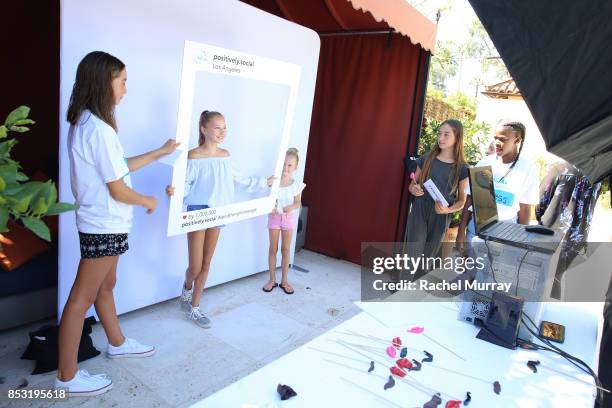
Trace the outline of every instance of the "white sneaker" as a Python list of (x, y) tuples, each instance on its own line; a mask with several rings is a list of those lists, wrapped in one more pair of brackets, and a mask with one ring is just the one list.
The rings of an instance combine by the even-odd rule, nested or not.
[(194, 307), (191, 307), (190, 311), (186, 314), (188, 319), (193, 321), (199, 326), (205, 328), (209, 328), (210, 326), (210, 320), (206, 317), (204, 315), (198, 306)]
[(109, 344), (107, 348), (106, 356), (111, 359), (122, 358), (134, 358), (147, 357), (155, 353), (155, 347), (141, 344), (137, 341), (129, 338), (125, 338), (124, 344), (116, 347)]
[(192, 283), (192, 288), (188, 290), (185, 287), (183, 283), (182, 290), (182, 291), (179, 302), (182, 310), (186, 312), (190, 311), (192, 299), (193, 289), (195, 285), (195, 282)]
[(67, 391), (67, 395), (71, 397), (78, 396), (95, 396), (106, 392), (112, 389), (113, 383), (105, 374), (91, 375), (85, 370), (78, 370), (74, 377), (68, 381), (62, 381), (58, 378), (55, 379), (54, 388), (57, 389), (64, 389)]

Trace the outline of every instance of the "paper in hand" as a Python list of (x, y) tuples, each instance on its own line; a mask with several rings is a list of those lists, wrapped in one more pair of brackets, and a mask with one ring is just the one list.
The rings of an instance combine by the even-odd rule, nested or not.
[(429, 178), (424, 184), (424, 186), (427, 191), (433, 199), (435, 201), (439, 201), (444, 207), (448, 207), (449, 205), (445, 198), (433, 181)]

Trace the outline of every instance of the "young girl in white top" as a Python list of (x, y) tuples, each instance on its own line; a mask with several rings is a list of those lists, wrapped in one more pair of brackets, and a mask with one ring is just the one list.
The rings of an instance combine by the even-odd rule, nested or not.
[(112, 388), (112, 381), (104, 375), (91, 375), (84, 370), (77, 370), (77, 356), (85, 314), (93, 303), (109, 342), (106, 354), (108, 358), (135, 357), (144, 357), (154, 354), (155, 348), (124, 337), (119, 326), (114, 303), (113, 290), (116, 280), (116, 270), (119, 256), (129, 249), (127, 237), (132, 225), (132, 205), (143, 206), (151, 214), (157, 205), (155, 197), (142, 195), (131, 189), (130, 173), (175, 150), (177, 146), (174, 140), (169, 140), (159, 149), (142, 155), (126, 159), (118, 137), (114, 111), (127, 91), (126, 84), (127, 76), (125, 65), (117, 58), (104, 52), (97, 51), (87, 54), (79, 64), (66, 118), (71, 124), (68, 136), (68, 146), (72, 192), (79, 207), (76, 211), (76, 220), (79, 233), (81, 257), (75, 279), (60, 322), (58, 372), (54, 387), (67, 390), (70, 396), (88, 396), (100, 394)]
[(270, 244), (268, 256), (269, 264), (270, 279), (262, 289), (265, 292), (271, 292), (275, 287), (279, 286), (276, 282), (276, 260), (278, 248), (279, 234), (282, 238), (281, 250), (282, 256), (282, 274), (280, 288), (287, 294), (293, 294), (294, 290), (287, 280), (290, 257), (290, 247), (292, 239), (292, 234), (296, 227), (295, 210), (300, 208), (301, 204), (301, 193), (305, 187), (304, 183), (294, 180), (292, 176), (299, 162), (298, 150), (294, 148), (289, 148), (286, 153), (277, 201), (276, 205), (269, 216), (268, 223)]
[[(251, 191), (271, 185), (275, 177), (250, 177), (239, 175), (235, 168), (229, 151), (218, 146), (224, 141), (226, 134), (226, 124), (222, 113), (207, 110), (201, 113), (199, 123), (199, 146), (189, 151), (188, 156), (184, 202), (187, 206), (187, 211), (192, 211), (229, 204), (234, 202), (235, 183)], [(201, 297), (209, 271), (210, 265), (220, 233), (220, 226), (188, 233), (188, 243), (189, 265), (187, 270), (180, 300), (181, 308), (187, 312), (187, 317), (201, 327), (210, 327), (210, 321), (202, 312), (199, 306)], [(174, 188), (169, 185), (166, 190), (167, 195), (174, 195)]]

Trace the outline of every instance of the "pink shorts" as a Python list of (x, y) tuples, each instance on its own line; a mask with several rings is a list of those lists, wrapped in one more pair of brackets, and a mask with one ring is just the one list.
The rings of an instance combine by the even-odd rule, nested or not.
[(274, 214), (270, 213), (268, 219), (268, 228), (275, 230), (291, 230), (295, 229), (294, 215), (293, 213), (285, 214)]

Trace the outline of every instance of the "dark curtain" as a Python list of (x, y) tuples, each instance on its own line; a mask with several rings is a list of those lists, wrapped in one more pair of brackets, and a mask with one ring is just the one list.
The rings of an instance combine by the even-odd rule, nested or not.
[(53, 180), (57, 180), (58, 170), (59, 114), (60, 2), (56, 0), (39, 2), (28, 1), (3, 3), (2, 10), (5, 17), (0, 27), (0, 44), (2, 51), (2, 95), (0, 99), (0, 120), (2, 124), (10, 111), (20, 105), (28, 105), (31, 109), (30, 117), (37, 122), (30, 127), (30, 131), (23, 134), (11, 134), (20, 142), (12, 151), (12, 158), (19, 161), (29, 176), (40, 170)]
[(415, 104), (421, 104), (419, 89), (425, 73), (423, 67), (427, 54), (405, 37), (385, 34), (322, 37), (321, 48), (305, 175), (306, 190), (302, 201), (309, 207), (306, 248), (335, 257), (359, 263), (361, 242), (392, 241), (401, 239), (407, 207), (403, 189), (406, 183), (403, 160), (407, 153), (412, 153), (415, 147), (416, 128), (421, 109), (414, 109)]

